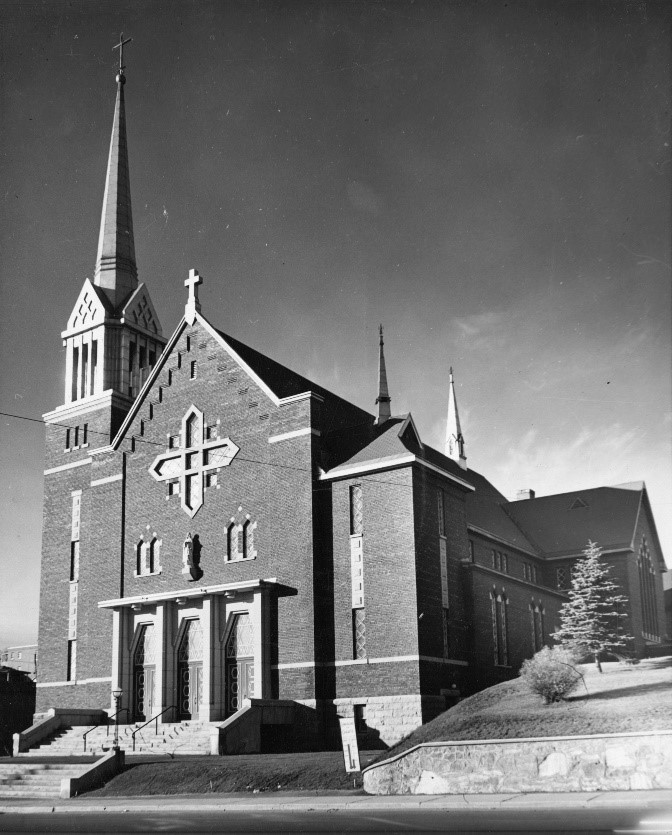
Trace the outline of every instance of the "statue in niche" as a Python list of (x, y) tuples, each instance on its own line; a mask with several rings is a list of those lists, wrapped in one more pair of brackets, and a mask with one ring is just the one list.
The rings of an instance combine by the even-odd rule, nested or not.
[(196, 581), (202, 578), (204, 573), (200, 567), (201, 552), (202, 548), (198, 534), (194, 534), (188, 533), (183, 545), (183, 565), (182, 574), (190, 573), (191, 577), (190, 582)]

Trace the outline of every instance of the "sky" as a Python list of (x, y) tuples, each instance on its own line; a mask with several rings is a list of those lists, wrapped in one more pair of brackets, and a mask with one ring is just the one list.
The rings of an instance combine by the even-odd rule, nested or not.
[(450, 365), (453, 369), (469, 466), (483, 473), (508, 497), (527, 487), (541, 495), (638, 480), (646, 481), (668, 566), (672, 564), (672, 437), (670, 243), (670, 20), (665, 2), (526, 2), (309, 0), (289, 2), (0, 0), (0, 491), (0, 646), (31, 642), (37, 635), (44, 429), (40, 417), (62, 403), (65, 363), (60, 337), (85, 277), (93, 275), (116, 87), (114, 46), (121, 32), (134, 40), (125, 48), (127, 125), (137, 262), (168, 337), (182, 317), (189, 268), (201, 271), (203, 313), (215, 326), (373, 413), (376, 393), (378, 323), (383, 323), (393, 414), (411, 411), (424, 442), (443, 449)]

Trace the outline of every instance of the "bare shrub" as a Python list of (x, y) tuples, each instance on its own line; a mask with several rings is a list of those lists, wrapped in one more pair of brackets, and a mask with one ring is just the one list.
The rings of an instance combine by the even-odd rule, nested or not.
[(576, 688), (582, 676), (574, 666), (575, 660), (573, 654), (569, 651), (560, 647), (545, 647), (532, 658), (525, 661), (521, 667), (520, 676), (532, 692), (541, 696), (546, 704), (559, 702)]

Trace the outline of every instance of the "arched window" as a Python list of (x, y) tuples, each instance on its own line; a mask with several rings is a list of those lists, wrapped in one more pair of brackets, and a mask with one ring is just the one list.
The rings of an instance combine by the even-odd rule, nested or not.
[(659, 627), (655, 588), (655, 572), (648, 547), (646, 536), (643, 535), (637, 560), (642, 608), (642, 632), (647, 639), (659, 640)]
[(227, 558), (229, 561), (237, 559), (237, 552), (238, 554), (237, 546), (236, 525), (232, 522), (227, 529)]
[(530, 605), (531, 629), (533, 650), (537, 652), (543, 648), (545, 640), (544, 631), (544, 611), (541, 603), (534, 604), (533, 601)]
[(144, 564), (143, 555), (145, 542), (141, 539), (136, 546), (136, 575), (143, 575)]

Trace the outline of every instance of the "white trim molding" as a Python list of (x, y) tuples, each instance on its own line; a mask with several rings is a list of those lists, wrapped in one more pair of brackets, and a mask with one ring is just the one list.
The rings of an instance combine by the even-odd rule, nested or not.
[(44, 476), (64, 471), (86, 465), (91, 464), (92, 460), (91, 456), (81, 460), (58, 466), (44, 470)]
[(115, 475), (93, 480), (92, 480), (90, 485), (91, 487), (98, 486), (123, 480), (123, 474), (120, 473)]
[(304, 428), (284, 433), (268, 437), (268, 443), (271, 444), (308, 435), (313, 435), (318, 437), (321, 435), (320, 431), (310, 427)]

